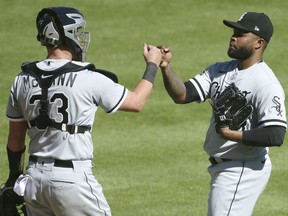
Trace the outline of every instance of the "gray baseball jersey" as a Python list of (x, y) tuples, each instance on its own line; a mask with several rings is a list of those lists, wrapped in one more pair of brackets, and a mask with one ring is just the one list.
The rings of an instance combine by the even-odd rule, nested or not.
[[(48, 113), (51, 119), (61, 123), (64, 119), (71, 125), (94, 125), (95, 114), (99, 107), (103, 108), (105, 112), (110, 113), (117, 111), (127, 95), (127, 89), (123, 86), (114, 82), (102, 74), (87, 69), (77, 72), (72, 72), (63, 74), (55, 79), (48, 93), (49, 108)], [(30, 154), (47, 158), (52, 158), (64, 160), (84, 160), (93, 158), (93, 146), (91, 138), (91, 134), (88, 130), (85, 133), (71, 134), (49, 127), (47, 129), (39, 131), (36, 127), (32, 127), (28, 132), (30, 138), (29, 153)], [(41, 90), (36, 79), (22, 72), (16, 77), (12, 86), (6, 113), (7, 117), (12, 121), (17, 121), (21, 120), (30, 121), (39, 115), (39, 107), (40, 109), (39, 97)], [(52, 71), (66, 64), (69, 60), (55, 60), (47, 59), (37, 63), (37, 67), (45, 71)], [(89, 63), (72, 62), (81, 66), (87, 65)]]
[[(272, 71), (266, 63), (262, 61), (244, 70), (239, 71), (237, 68), (237, 60), (233, 60), (227, 62), (217, 63), (209, 67), (203, 72), (190, 80), (197, 90), (201, 101), (202, 102), (208, 99), (214, 100), (227, 86), (233, 83), (242, 91), (246, 92), (246, 98), (249, 104), (253, 106), (254, 110), (252, 116), (246, 123), (245, 129), (249, 130), (250, 129), (271, 126), (281, 126), (286, 127), (286, 114), (284, 100), (285, 102), (285, 94), (279, 82)], [(214, 125), (214, 116), (212, 116), (211, 122), (209, 127), (204, 145), (204, 149), (210, 156), (217, 157), (235, 159), (242, 159), (253, 158), (264, 155), (268, 152), (268, 148), (263, 147), (244, 146), (243, 144), (223, 139), (216, 133)]]

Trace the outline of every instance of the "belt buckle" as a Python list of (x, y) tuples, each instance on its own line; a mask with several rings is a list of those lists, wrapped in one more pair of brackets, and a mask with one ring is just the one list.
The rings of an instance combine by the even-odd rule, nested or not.
[(61, 130), (64, 132), (68, 131), (67, 130), (67, 124), (64, 124), (64, 122), (61, 126)]
[(77, 134), (78, 132), (78, 128), (80, 128), (76, 125), (75, 124), (74, 130), (74, 134)]

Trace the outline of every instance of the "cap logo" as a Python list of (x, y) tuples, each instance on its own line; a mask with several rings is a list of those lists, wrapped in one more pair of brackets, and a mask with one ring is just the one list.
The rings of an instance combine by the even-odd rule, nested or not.
[(257, 27), (259, 26), (255, 26), (254, 30), (256, 31), (260, 31), (261, 30)]
[(238, 21), (241, 21), (247, 13), (246, 11), (244, 14), (242, 14)]

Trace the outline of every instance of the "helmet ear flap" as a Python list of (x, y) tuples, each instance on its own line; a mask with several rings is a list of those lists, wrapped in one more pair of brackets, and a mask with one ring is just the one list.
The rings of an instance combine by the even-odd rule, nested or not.
[(41, 42), (42, 45), (47, 46), (52, 46), (57, 47), (55, 46), (63, 45), (65, 36), (64, 35), (64, 31), (60, 21), (57, 15), (53, 11), (45, 9), (41, 10), (43, 11), (40, 11), (37, 17), (36, 22), (38, 33), (36, 37), (39, 42)]

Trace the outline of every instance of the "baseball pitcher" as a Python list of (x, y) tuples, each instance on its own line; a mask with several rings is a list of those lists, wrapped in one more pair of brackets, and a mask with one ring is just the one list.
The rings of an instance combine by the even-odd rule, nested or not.
[(162, 51), (165, 55), (164, 61), (161, 65), (165, 88), (172, 99), (177, 103), (181, 104), (185, 103), (210, 101), (213, 113), (204, 144), (204, 148), (208, 155), (211, 165), (208, 169), (211, 176), (207, 216), (247, 216), (252, 215), (253, 209), (259, 197), (264, 190), (268, 182), (272, 167), (268, 152), (269, 147), (282, 145), (286, 131), (285, 95), (282, 87), (272, 70), (263, 59), (263, 54), (273, 34), (273, 25), (267, 14), (255, 12), (246, 12), (235, 22), (224, 20), (224, 24), (234, 30), (229, 43), (228, 54), (233, 60), (225, 62), (218, 62), (208, 67), (201, 73), (185, 82), (181, 81), (174, 73), (170, 62), (172, 57), (171, 49), (162, 46)]

